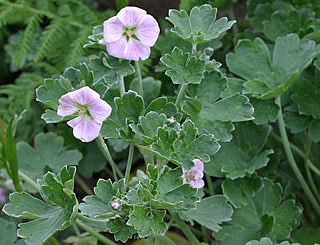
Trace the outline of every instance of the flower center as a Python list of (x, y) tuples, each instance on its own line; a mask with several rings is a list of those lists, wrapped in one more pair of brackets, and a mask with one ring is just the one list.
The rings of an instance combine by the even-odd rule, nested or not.
[(124, 27), (124, 31), (123, 35), (126, 37), (127, 41), (131, 38), (138, 39), (135, 34), (136, 28), (137, 27)]
[(186, 180), (190, 182), (191, 181), (197, 180), (196, 179), (194, 175), (193, 171), (188, 171), (186, 172), (185, 173)]
[(85, 105), (78, 104), (77, 107), (78, 107), (78, 111), (79, 115), (81, 115), (86, 114), (90, 116), (89, 109), (88, 111), (88, 107), (89, 106)]

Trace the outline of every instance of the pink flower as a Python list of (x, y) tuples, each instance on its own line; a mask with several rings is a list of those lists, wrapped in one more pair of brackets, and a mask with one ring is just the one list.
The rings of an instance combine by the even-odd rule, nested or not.
[(202, 188), (204, 187), (203, 174), (204, 166), (202, 161), (198, 159), (194, 159), (193, 161), (195, 165), (189, 170), (187, 170), (183, 169), (183, 176), (182, 174), (183, 180), (183, 184), (189, 184), (194, 188)]
[(113, 201), (111, 205), (114, 209), (118, 209), (120, 206), (119, 202), (115, 201), (114, 202)]
[(77, 117), (67, 122), (68, 125), (73, 128), (73, 135), (77, 138), (84, 142), (89, 142), (93, 140), (98, 137), (102, 126), (103, 121), (107, 119), (110, 115), (112, 110), (111, 106), (106, 102), (104, 100), (100, 99), (100, 95), (96, 92), (88, 87), (84, 87), (82, 88), (64, 95), (59, 99), (59, 104), (57, 114), (64, 117), (64, 116), (77, 115)]
[(4, 195), (4, 191), (1, 187), (0, 189), (0, 205), (5, 203), (6, 202), (5, 193)]
[(126, 7), (121, 9), (117, 15), (109, 19), (104, 22), (104, 39), (107, 44), (107, 51), (112, 56), (124, 59), (138, 61), (139, 59), (146, 60), (150, 55), (150, 49), (155, 43), (159, 35), (160, 30), (156, 20), (144, 10), (136, 7)]

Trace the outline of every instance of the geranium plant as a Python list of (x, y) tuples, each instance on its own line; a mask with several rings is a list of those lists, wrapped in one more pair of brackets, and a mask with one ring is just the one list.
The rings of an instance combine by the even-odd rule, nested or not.
[[(296, 4), (297, 10), (288, 3), (249, 1), (248, 18), (251, 28), (239, 34), (239, 28), (230, 9), (231, 21), (226, 17), (218, 18), (214, 3), (195, 6), (181, 5), (181, 10), (170, 9), (161, 32), (157, 20), (143, 9), (133, 6), (127, 6), (94, 28), (82, 48), (88, 53), (75, 67), (66, 67), (63, 73), (44, 80), (36, 89), (37, 106), (41, 106), (41, 118), (46, 124), (30, 144), (17, 138), (19, 128), (23, 126), (24, 112), (5, 125), (0, 122), (2, 179), (7, 181), (0, 182), (0, 202), (5, 218), (0, 218), (0, 233), (6, 244), (27, 244), (31, 245), (52, 244), (135, 244), (133, 240), (140, 240), (147, 244), (218, 244), (225, 245), (294, 244), (309, 245), (320, 241), (318, 233), (320, 212), (318, 143), (320, 139), (319, 86), (320, 65), (319, 60), (320, 47), (317, 43), (320, 30), (318, 15), (307, 6)], [(301, 19), (301, 25), (294, 28), (283, 28), (291, 15)], [(263, 11), (273, 12), (270, 18)], [(277, 25), (284, 29), (276, 32)]]

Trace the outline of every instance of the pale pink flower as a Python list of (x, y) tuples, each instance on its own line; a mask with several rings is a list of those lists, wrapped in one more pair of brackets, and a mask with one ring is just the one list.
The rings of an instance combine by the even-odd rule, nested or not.
[(139, 59), (146, 60), (150, 55), (150, 49), (155, 43), (159, 35), (160, 29), (156, 20), (144, 10), (136, 7), (126, 7), (121, 9), (117, 15), (109, 19), (104, 22), (104, 39), (107, 45), (107, 51), (112, 56), (124, 59), (138, 61)]
[(189, 170), (187, 170), (183, 169), (183, 176), (182, 174), (183, 180), (183, 184), (189, 184), (194, 188), (203, 188), (204, 186), (203, 176), (204, 176), (203, 172), (204, 170), (204, 166), (202, 161), (198, 159), (194, 159), (193, 161), (195, 165)]
[(0, 189), (0, 205), (4, 204), (6, 201), (4, 190), (1, 188)]
[(84, 142), (89, 142), (93, 140), (98, 137), (102, 126), (103, 121), (107, 119), (110, 115), (112, 110), (111, 106), (106, 102), (104, 100), (100, 99), (100, 95), (96, 92), (88, 87), (84, 87), (82, 88), (64, 95), (59, 99), (59, 104), (57, 114), (63, 117), (73, 115), (77, 115), (77, 117), (67, 122), (68, 125), (73, 128), (73, 135), (77, 138)]
[(114, 203), (113, 201), (111, 205), (114, 209), (118, 209), (120, 206), (120, 205), (118, 201), (114, 201)]

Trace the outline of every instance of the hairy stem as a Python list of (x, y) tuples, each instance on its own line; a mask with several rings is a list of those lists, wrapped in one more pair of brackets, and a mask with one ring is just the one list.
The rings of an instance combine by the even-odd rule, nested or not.
[(76, 181), (80, 186), (85, 193), (89, 195), (94, 195), (93, 191), (91, 189), (86, 183), (80, 175), (76, 174)]
[(285, 126), (285, 124), (281, 107), (281, 100), (279, 96), (276, 100), (276, 102), (279, 106), (280, 109), (278, 115), (278, 123), (281, 137), (283, 146), (285, 150), (288, 160), (290, 165), (300, 184), (311, 203), (318, 215), (320, 216), (320, 208), (314, 196), (306, 182), (297, 165), (294, 158), (293, 154), (291, 150), (290, 145), (286, 131)]
[(154, 234), (149, 236), (165, 243), (167, 245), (176, 245), (176, 243), (168, 237), (164, 235), (158, 235)]
[(92, 219), (82, 215), (79, 213), (78, 212), (77, 217), (78, 219), (84, 222), (94, 224), (104, 224), (107, 222), (104, 220), (98, 220)]
[(182, 84), (180, 87), (176, 100), (175, 105), (176, 103), (177, 108), (178, 107), (185, 94), (185, 92), (188, 86), (188, 84)]
[(127, 164), (125, 175), (125, 184), (126, 188), (128, 188), (129, 178), (131, 171), (132, 164), (133, 160), (134, 146), (134, 144), (130, 144), (129, 148), (129, 152)]
[(141, 71), (139, 63), (139, 61), (135, 61), (136, 70), (138, 75), (139, 86), (139, 90), (138, 92), (143, 98), (143, 85)]
[(96, 141), (100, 149), (104, 156), (110, 164), (112, 169), (115, 181), (118, 181), (117, 173), (122, 179), (124, 177), (122, 172), (121, 171), (118, 167), (113, 160), (107, 145), (104, 140), (102, 136), (99, 136)]
[(32, 186), (39, 192), (40, 192), (40, 186), (33, 180), (29, 177), (19, 170), (19, 177), (24, 181)]
[(121, 98), (124, 94), (125, 92), (125, 90), (124, 77), (120, 75), (119, 78), (119, 84)]
[(206, 181), (208, 186), (208, 190), (210, 195), (214, 195), (215, 193), (214, 194), (214, 189), (212, 181), (209, 175), (207, 174), (205, 174)]
[(192, 245), (196, 245), (200, 244), (200, 243), (196, 237), (192, 232), (189, 227), (176, 213), (172, 212), (169, 211), (171, 215), (177, 223), (179, 227), (183, 232), (189, 240), (190, 241)]
[(98, 240), (104, 244), (109, 245), (118, 245), (106, 237), (97, 232), (93, 229), (83, 224), (78, 221), (77, 222), (77, 223), (81, 228), (89, 233), (93, 236), (97, 238)]

